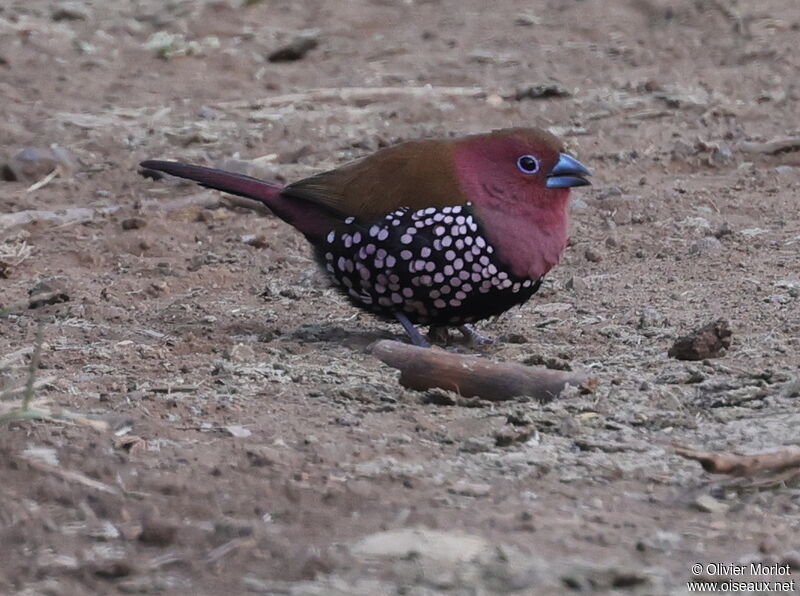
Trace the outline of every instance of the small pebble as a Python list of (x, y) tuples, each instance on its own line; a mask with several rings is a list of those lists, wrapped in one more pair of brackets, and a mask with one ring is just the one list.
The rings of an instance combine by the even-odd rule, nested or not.
[(312, 50), (319, 46), (318, 36), (316, 32), (309, 31), (298, 36), (289, 43), (275, 50), (269, 54), (267, 58), (269, 62), (281, 62), (296, 61), (303, 58)]
[(590, 247), (585, 250), (584, 255), (587, 260), (591, 262), (595, 262), (596, 263), (602, 261), (603, 257), (602, 253), (595, 249)]
[(730, 347), (732, 333), (727, 320), (719, 319), (682, 337), (678, 338), (668, 352), (668, 356), (681, 360), (700, 360), (717, 357)]
[(137, 217), (125, 218), (121, 223), (122, 230), (128, 230), (141, 229), (146, 227), (147, 223), (145, 219)]

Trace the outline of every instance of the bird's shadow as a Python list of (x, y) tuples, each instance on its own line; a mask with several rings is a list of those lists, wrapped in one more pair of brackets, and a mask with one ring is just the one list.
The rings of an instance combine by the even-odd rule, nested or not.
[(377, 341), (385, 339), (404, 341), (402, 335), (394, 334), (387, 330), (375, 329), (355, 329), (329, 323), (307, 323), (295, 328), (284, 336), (305, 343), (328, 343), (346, 346), (350, 348), (363, 350)]

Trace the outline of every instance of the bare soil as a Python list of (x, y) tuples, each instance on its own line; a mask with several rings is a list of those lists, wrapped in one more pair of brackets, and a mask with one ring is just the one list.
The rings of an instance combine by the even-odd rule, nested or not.
[[(460, 0), (168, 0), (11, 0), (0, 5), (0, 157), (6, 167), (0, 193), (0, 304), (27, 304), (30, 289), (51, 277), (69, 301), (16, 310), (0, 322), (0, 386), (9, 391), (23, 382), (39, 323), (44, 339), (34, 399), (55, 418), (0, 425), (0, 594), (439, 594), (684, 593), (693, 563), (784, 562), (797, 566), (786, 579), (800, 581), (800, 495), (796, 473), (757, 480), (715, 476), (673, 453), (673, 443), (701, 449), (751, 452), (799, 441), (800, 354), (800, 146), (769, 142), (800, 135), (800, 12), (796, 1), (628, 0), (531, 2)], [(566, 139), (573, 152), (594, 171), (593, 187), (574, 191), (571, 247), (530, 303), (480, 328), (502, 341), (481, 351), (493, 360), (593, 370), (601, 384), (591, 396), (568, 392), (550, 405), (521, 400), (493, 403), (403, 390), (395, 372), (368, 354), (371, 342), (401, 336), (401, 330), (356, 312), (325, 284), (302, 237), (275, 218), (217, 204), (220, 194), (174, 180), (148, 181), (137, 174), (140, 159), (167, 158), (229, 167), (288, 182), (402, 140), (522, 125), (546, 126)], [(666, 356), (676, 338), (721, 317), (730, 323), (732, 345), (719, 357), (687, 363)], [(266, 57), (303, 34), (319, 43), (299, 60), (273, 63)], [(39, 159), (20, 167), (19, 150), (58, 146), (56, 164)], [(10, 226), (9, 214), (74, 208), (47, 220)], [(18, 404), (19, 392), (0, 401), (5, 410)]]

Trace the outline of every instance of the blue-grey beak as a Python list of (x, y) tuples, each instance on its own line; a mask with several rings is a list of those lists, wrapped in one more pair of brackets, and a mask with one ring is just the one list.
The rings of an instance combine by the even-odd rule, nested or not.
[(578, 187), (592, 184), (585, 177), (591, 176), (591, 172), (582, 164), (577, 160), (569, 155), (564, 153), (560, 153), (558, 161), (547, 176), (546, 187), (552, 189)]

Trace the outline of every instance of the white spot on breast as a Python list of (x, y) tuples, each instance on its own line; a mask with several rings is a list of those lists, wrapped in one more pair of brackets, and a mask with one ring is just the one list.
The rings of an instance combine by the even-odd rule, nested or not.
[(348, 224), (352, 224), (355, 220), (355, 217), (347, 217), (344, 221), (344, 223)]
[(362, 267), (359, 272), (362, 279), (365, 280), (369, 279), (370, 275), (370, 271), (366, 267)]
[(402, 303), (403, 302), (403, 298), (400, 293), (395, 292), (391, 294), (391, 299), (393, 303), (398, 304)]
[(437, 208), (431, 207), (424, 209), (424, 214), (427, 215), (431, 215), (435, 213)]
[(454, 260), (452, 264), (455, 270), (459, 270), (463, 269), (464, 265), (464, 261), (460, 258), (458, 258)]
[(450, 301), (450, 305), (453, 307), (457, 307), (461, 306), (462, 303), (461, 300), (455, 299), (451, 299)]
[(400, 241), (403, 244), (409, 244), (412, 242), (413, 238), (410, 234), (405, 234), (401, 236)]
[(425, 270), (430, 273), (434, 272), (435, 268), (436, 270), (436, 265), (434, 261), (430, 261), (426, 263)]
[(387, 229), (381, 229), (378, 234), (377, 236), (377, 240), (381, 241), (385, 241), (388, 237), (389, 233)]
[(352, 245), (352, 239), (350, 235), (346, 233), (343, 237), (343, 243), (345, 247), (346, 248), (350, 248)]
[(327, 252), (325, 255), (325, 259), (328, 261), (332, 261), (333, 257), (333, 255), (331, 252)]
[(443, 294), (449, 294), (451, 291), (451, 287), (448, 285), (442, 285), (440, 288), (440, 292)]
[(370, 255), (374, 254), (376, 250), (376, 246), (373, 244), (368, 244), (366, 247), (366, 255)]
[(439, 272), (433, 276), (433, 281), (436, 283), (441, 283), (444, 281), (444, 277), (443, 273)]
[(336, 235), (335, 231), (331, 231), (327, 236), (327, 238), (326, 239), (329, 244), (334, 242)]
[(354, 245), (359, 245), (362, 239), (361, 235), (359, 232), (355, 232), (352, 237), (352, 241)]
[(413, 297), (414, 293), (412, 289), (407, 287), (402, 289), (402, 293), (405, 298), (409, 298)]
[(423, 258), (428, 258), (431, 254), (431, 250), (430, 248), (426, 246), (427, 247), (422, 247), (420, 254)]
[(438, 236), (440, 236), (444, 234), (445, 232), (445, 227), (443, 226), (437, 226), (434, 230), (434, 234)]
[(437, 308), (442, 309), (446, 307), (446, 303), (444, 300), (440, 299), (436, 299), (434, 302), (434, 306)]
[(482, 248), (486, 246), (486, 242), (482, 236), (477, 236), (475, 239), (475, 243), (480, 247)]
[(400, 258), (405, 261), (411, 260), (413, 255), (411, 251), (406, 249), (405, 249), (400, 252)]
[(442, 240), (441, 245), (446, 248), (452, 245), (453, 239), (449, 236), (445, 236)]
[(445, 276), (452, 276), (454, 272), (452, 265), (447, 265), (443, 268), (443, 272)]
[(419, 259), (415, 261), (414, 261), (412, 265), (412, 269), (415, 271), (421, 272), (425, 269), (426, 261)]
[(386, 259), (385, 260), (385, 264), (387, 268), (391, 268), (395, 266), (396, 262), (396, 258), (395, 257), (391, 255), (387, 255)]
[(372, 225), (369, 231), (369, 233), (370, 237), (374, 237), (377, 236), (381, 228), (377, 225)]

